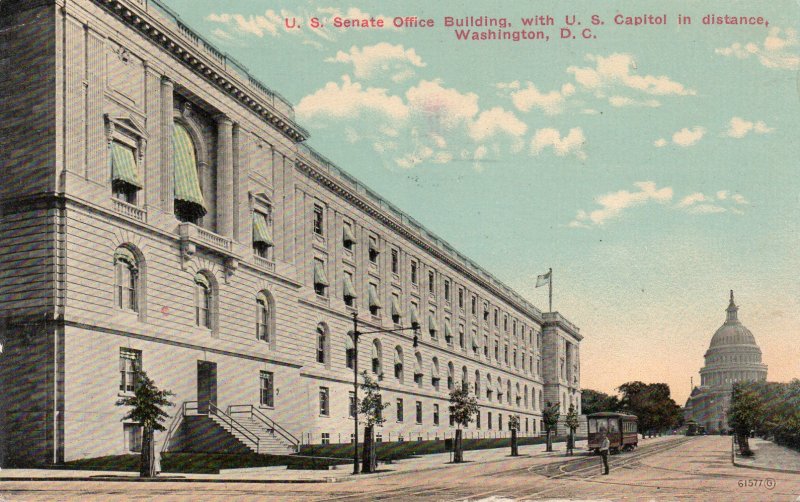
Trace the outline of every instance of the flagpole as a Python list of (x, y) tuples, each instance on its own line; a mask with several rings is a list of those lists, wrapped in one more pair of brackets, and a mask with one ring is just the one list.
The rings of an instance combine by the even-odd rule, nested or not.
[(549, 312), (553, 313), (552, 304), (552, 291), (553, 279), (552, 268), (550, 268), (549, 271)]

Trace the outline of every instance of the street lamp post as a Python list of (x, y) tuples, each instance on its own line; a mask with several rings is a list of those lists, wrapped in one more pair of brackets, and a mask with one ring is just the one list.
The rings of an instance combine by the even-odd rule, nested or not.
[(358, 451), (358, 434), (359, 430), (358, 415), (358, 342), (361, 335), (402, 331), (413, 330), (414, 334), (413, 339), (413, 348), (418, 346), (419, 323), (413, 322), (411, 327), (405, 327), (389, 329), (382, 329), (364, 332), (358, 331), (358, 311), (352, 313), (353, 327), (351, 334), (353, 341), (353, 360), (354, 378), (353, 382), (354, 388), (354, 437), (353, 442), (354, 446), (353, 457), (353, 474), (360, 474), (360, 469)]

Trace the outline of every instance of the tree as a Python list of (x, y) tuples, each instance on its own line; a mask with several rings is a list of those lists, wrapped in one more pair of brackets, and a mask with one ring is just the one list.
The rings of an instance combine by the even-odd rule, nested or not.
[(474, 416), (479, 412), (479, 409), (476, 398), (469, 393), (468, 386), (456, 386), (450, 393), (449, 402), (450, 400), (449, 410), (450, 414), (457, 426), (456, 434), (454, 444), (454, 455), (453, 459), (454, 463), (463, 463), (462, 427), (466, 427), (472, 421)]
[(140, 424), (142, 428), (142, 451), (140, 457), (140, 477), (155, 477), (154, 461), (155, 457), (154, 431), (163, 431), (167, 429), (161, 424), (170, 416), (163, 408), (174, 404), (167, 399), (175, 394), (168, 390), (159, 390), (144, 371), (140, 370), (137, 375), (134, 395), (123, 398), (117, 401), (116, 406), (127, 406), (132, 407), (122, 419), (124, 421), (129, 420)]
[(574, 405), (570, 404), (568, 412), (565, 418), (565, 424), (569, 431), (569, 435), (567, 443), (567, 455), (572, 457), (574, 447), (575, 435), (575, 431), (579, 426), (579, 417), (576, 409)]
[(668, 384), (662, 383), (647, 384), (639, 381), (633, 381), (621, 385), (618, 389), (622, 395), (620, 402), (620, 411), (638, 416), (639, 429), (643, 435), (648, 434), (652, 437), (653, 434), (675, 426), (680, 418), (680, 408), (670, 396), (670, 389)]
[(518, 415), (509, 415), (508, 426), (511, 433), (511, 456), (518, 456), (518, 447), (517, 432), (519, 429), (520, 421)]
[(377, 381), (373, 380), (365, 370), (362, 375), (364, 381), (361, 385), (361, 389), (364, 393), (364, 396), (358, 404), (358, 413), (363, 416), (365, 425), (364, 432), (364, 445), (362, 461), (362, 473), (372, 473), (376, 471), (377, 467), (377, 454), (374, 439), (374, 426), (381, 426), (386, 421), (383, 417), (383, 411), (388, 405), (388, 403), (383, 403), (380, 386)]
[(545, 408), (543, 411), (543, 420), (546, 433), (546, 452), (552, 452), (552, 437), (551, 433), (556, 430), (560, 415), (558, 403), (552, 403), (547, 400)]
[(587, 415), (599, 412), (615, 412), (619, 411), (620, 405), (618, 396), (612, 396), (602, 392), (589, 389), (582, 389), (581, 396), (582, 412)]
[(752, 452), (749, 447), (749, 443), (748, 439), (751, 432), (757, 428), (764, 419), (763, 412), (763, 408), (760, 396), (755, 393), (753, 389), (741, 383), (734, 383), (731, 404), (728, 413), (728, 421), (734, 430), (740, 450), (741, 454), (745, 456), (751, 456)]

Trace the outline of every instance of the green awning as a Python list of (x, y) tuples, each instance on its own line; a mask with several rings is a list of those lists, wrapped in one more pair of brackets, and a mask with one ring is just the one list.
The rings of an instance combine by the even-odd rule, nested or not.
[(138, 168), (135, 159), (134, 150), (118, 142), (112, 141), (111, 148), (112, 182), (119, 183), (125, 183), (137, 188), (143, 188), (138, 176)]
[(428, 318), (428, 328), (429, 332), (434, 333), (438, 332), (438, 325), (437, 325), (435, 317), (433, 313), (429, 313)]
[(417, 324), (418, 326), (419, 322), (418, 315), (416, 307), (412, 305), (410, 310), (409, 319), (409, 320), (412, 325)]
[(343, 281), (343, 298), (348, 299), (356, 298), (357, 296), (355, 289), (350, 276), (345, 273)]
[(323, 266), (319, 261), (315, 261), (314, 270), (314, 276), (313, 280), (315, 285), (330, 286)]
[(206, 214), (205, 204), (199, 181), (198, 169), (193, 142), (186, 128), (180, 124), (175, 123), (173, 129), (173, 150), (174, 188), (174, 196), (177, 201), (190, 206), (192, 211), (200, 217)]
[(370, 284), (368, 292), (369, 296), (368, 301), (369, 299), (369, 307), (380, 309), (382, 306), (377, 289), (377, 288), (374, 284)]
[(344, 245), (349, 246), (354, 245), (356, 242), (352, 229), (350, 225), (344, 225), (343, 234), (343, 241)]
[(115, 250), (114, 257), (114, 262), (121, 261), (125, 263), (130, 267), (135, 268), (137, 267), (137, 261), (135, 256), (131, 250), (125, 247), (120, 247)]
[(266, 215), (258, 212), (253, 212), (253, 243), (260, 243), (269, 246), (273, 246), (274, 244), (269, 231)]
[(402, 318), (402, 311), (399, 302), (399, 298), (395, 296), (392, 296), (391, 305), (391, 313), (392, 317), (395, 317)]

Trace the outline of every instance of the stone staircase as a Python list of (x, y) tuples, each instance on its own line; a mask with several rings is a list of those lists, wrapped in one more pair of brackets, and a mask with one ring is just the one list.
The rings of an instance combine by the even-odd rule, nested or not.
[[(276, 434), (275, 430), (268, 427), (268, 425), (252, 417), (235, 414), (235, 420), (250, 432), (258, 437), (258, 441), (257, 445), (252, 445), (252, 441), (247, 438), (243, 437), (240, 440), (257, 453), (280, 455), (294, 454), (297, 453), (297, 448)], [(237, 431), (232, 431), (235, 436)], [(220, 424), (225, 427), (224, 423)]]

